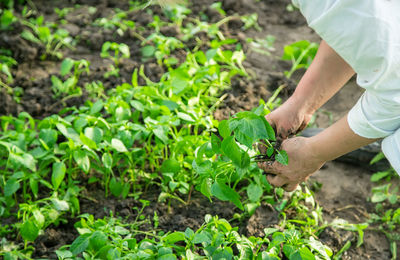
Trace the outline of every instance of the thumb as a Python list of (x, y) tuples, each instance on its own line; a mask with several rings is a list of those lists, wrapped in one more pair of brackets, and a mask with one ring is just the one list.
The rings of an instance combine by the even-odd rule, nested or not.
[(280, 174), (279, 170), (277, 168), (277, 162), (272, 162), (268, 161), (270, 162), (262, 162), (258, 163), (259, 168), (270, 174), (274, 174), (275, 175)]

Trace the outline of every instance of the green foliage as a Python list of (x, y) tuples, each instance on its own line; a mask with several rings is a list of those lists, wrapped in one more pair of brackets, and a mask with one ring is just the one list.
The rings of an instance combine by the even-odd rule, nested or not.
[[(265, 229), (265, 236), (261, 238), (243, 236), (238, 233), (238, 228), (232, 227), (226, 219), (220, 219), (216, 216), (205, 215), (205, 223), (195, 231), (187, 227), (184, 232), (177, 231), (163, 235), (159, 235), (138, 229), (142, 223), (147, 223), (148, 219), (130, 224), (125, 224), (115, 218), (107, 218), (96, 220), (90, 215), (83, 215), (81, 221), (75, 225), (80, 234), (71, 245), (67, 245), (55, 251), (60, 259), (70, 259), (79, 256), (86, 258), (98, 258), (102, 259), (119, 257), (129, 259), (139, 259), (143, 258), (160, 259), (202, 259), (206, 257), (212, 259), (280, 259), (280, 255), (284, 254), (289, 259), (330, 259), (332, 252), (329, 248), (313, 238), (305, 239), (295, 230), (286, 230), (282, 232), (273, 228)], [(138, 240), (137, 235), (145, 235), (144, 239)]]
[(64, 29), (59, 28), (54, 31), (52, 31), (50, 24), (44, 24), (44, 16), (40, 16), (35, 19), (32, 18), (28, 20), (22, 19), (19, 21), (24, 25), (30, 29), (22, 30), (21, 37), (36, 44), (43, 46), (45, 50), (41, 57), (44, 61), (48, 56), (53, 57), (60, 59), (63, 57), (63, 53), (61, 52), (61, 48), (64, 47), (73, 48), (73, 39), (69, 35), (68, 31)]
[(286, 78), (290, 78), (295, 71), (302, 68), (308, 68), (311, 64), (311, 63), (317, 52), (318, 48), (318, 44), (314, 43), (310, 43), (310, 42), (306, 40), (302, 40), (294, 43), (290, 45), (286, 45), (284, 48), (284, 53), (281, 60), (287, 60), (291, 61), (292, 65), (290, 71), (285, 71)]

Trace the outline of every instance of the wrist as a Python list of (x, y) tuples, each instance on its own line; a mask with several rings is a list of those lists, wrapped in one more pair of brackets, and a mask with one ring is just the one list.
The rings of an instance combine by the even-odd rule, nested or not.
[(303, 96), (300, 94), (296, 94), (296, 91), (288, 100), (289, 104), (294, 107), (295, 111), (299, 114), (301, 114), (305, 116), (309, 116), (311, 117), (318, 108), (315, 104), (315, 102), (311, 102), (310, 100), (311, 100), (310, 96)]
[(321, 151), (319, 142), (315, 140), (315, 136), (307, 138), (304, 146), (304, 150), (307, 155), (308, 155), (309, 161), (313, 164), (317, 165), (321, 165), (327, 162), (328, 160)]

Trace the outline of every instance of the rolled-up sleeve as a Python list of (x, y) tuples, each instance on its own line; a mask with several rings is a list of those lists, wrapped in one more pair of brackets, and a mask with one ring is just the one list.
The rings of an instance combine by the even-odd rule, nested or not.
[(310, 27), (314, 29), (319, 35), (323, 39), (352, 67), (357, 74), (357, 84), (366, 90), (362, 96), (348, 114), (349, 127), (358, 135), (368, 138), (384, 138), (382, 149), (396, 171), (400, 174), (400, 25), (400, 1), (350, 0), (293, 0), (293, 4), (297, 6), (305, 17)]

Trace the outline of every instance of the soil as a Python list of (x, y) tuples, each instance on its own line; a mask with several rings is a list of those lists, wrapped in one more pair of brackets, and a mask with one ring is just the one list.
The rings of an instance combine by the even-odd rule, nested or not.
[[(304, 71), (297, 72), (291, 80), (285, 78), (283, 71), (290, 69), (290, 63), (280, 60), (284, 46), (299, 40), (320, 41), (319, 37), (309, 28), (300, 13), (287, 11), (288, 0), (278, 1), (222, 0), (222, 8), (230, 14), (242, 14), (257, 13), (261, 30), (241, 31), (241, 22), (233, 21), (228, 23), (224, 30), (243, 44), (247, 57), (244, 65), (253, 79), (236, 78), (232, 82), (232, 88), (225, 91), (226, 97), (222, 104), (215, 113), (216, 119), (223, 119), (241, 110), (248, 110), (258, 105), (260, 99), (267, 100), (275, 89), (282, 85), (286, 86), (280, 97), (284, 100), (290, 96)], [(64, 56), (76, 59), (85, 58), (91, 62), (91, 75), (82, 75), (80, 85), (96, 80), (101, 80), (107, 90), (124, 82), (130, 82), (133, 69), (144, 63), (146, 74), (153, 80), (157, 80), (165, 71), (152, 60), (142, 61), (139, 48), (140, 41), (129, 33), (120, 36), (111, 30), (102, 31), (90, 24), (98, 17), (107, 17), (114, 12), (114, 8), (127, 9), (126, 1), (107, 0), (97, 1), (88, 0), (66, 1), (57, 0), (53, 1), (40, 0), (34, 2), (37, 10), (44, 15), (46, 21), (57, 21), (57, 16), (53, 13), (54, 8), (73, 7), (75, 3), (82, 5), (64, 17), (68, 23), (63, 27), (80, 40), (74, 50), (64, 49)], [(18, 104), (5, 90), (0, 90), (0, 115), (17, 114), (24, 111), (39, 119), (58, 112), (65, 107), (78, 106), (84, 103), (88, 96), (85, 91), (82, 97), (69, 99), (64, 102), (52, 97), (50, 76), (59, 74), (60, 61), (56, 60), (41, 61), (42, 48), (23, 39), (19, 35), (22, 29), (17, 26), (12, 31), (0, 32), (0, 46), (11, 50), (19, 65), (13, 68), (14, 83), (10, 86), (24, 88), (24, 94)], [(337, 218), (345, 219), (351, 223), (361, 223), (366, 221), (370, 213), (374, 212), (374, 205), (366, 200), (371, 194), (370, 171), (365, 168), (331, 161), (310, 179), (309, 183), (317, 182), (322, 183), (322, 188), (315, 192), (317, 200), (323, 209), (325, 221), (329, 222)], [(150, 218), (156, 212), (159, 217), (159, 229), (166, 231), (183, 230), (187, 227), (195, 229), (203, 223), (205, 214), (218, 215), (222, 218), (231, 219), (237, 211), (228, 203), (216, 200), (211, 203), (201, 194), (194, 192), (189, 204), (185, 205), (172, 201), (171, 207), (157, 202), (159, 192), (155, 191), (141, 196), (151, 202), (144, 212)], [(97, 219), (109, 215), (110, 210), (122, 218), (134, 219), (137, 213), (133, 208), (141, 205), (135, 197), (121, 200), (113, 198), (104, 199), (104, 194), (94, 188), (88, 188), (87, 195), (81, 201), (81, 213), (92, 213)], [(362, 92), (353, 79), (316, 113), (315, 126), (324, 128), (346, 114), (356, 101)], [(54, 251), (64, 244), (71, 243), (77, 236), (73, 223), (77, 220), (73, 218), (68, 223), (50, 227), (35, 242), (34, 258), (55, 258)], [(343, 259), (390, 259), (389, 243), (383, 234), (375, 231), (366, 231), (363, 246), (357, 249), (354, 245), (344, 254)], [(129, 45), (132, 58), (121, 63), (120, 78), (112, 77), (104, 80), (103, 75), (111, 62), (99, 57), (102, 43), (108, 40), (123, 42)], [(261, 236), (264, 228), (278, 224), (278, 213), (267, 205), (263, 205), (256, 210), (255, 214), (246, 220), (234, 222), (239, 226), (239, 231), (246, 235)], [(327, 228), (319, 237), (336, 252), (349, 240), (355, 242), (356, 238), (352, 232)], [(259, 54), (246, 44), (246, 37), (264, 39), (268, 35), (273, 35), (276, 39), (273, 50), (269, 56)], [(191, 8), (194, 14), (202, 12), (215, 20), (219, 20), (219, 14), (209, 7), (211, 0), (193, 1)], [(130, 18), (139, 26), (144, 26), (151, 21), (151, 15), (143, 11), (130, 13)], [(176, 35), (174, 28), (166, 28), (164, 34)], [(153, 12), (161, 14), (160, 7), (152, 7)], [(89, 6), (97, 6), (96, 12), (89, 12)], [(20, 12), (22, 7), (16, 6)]]

